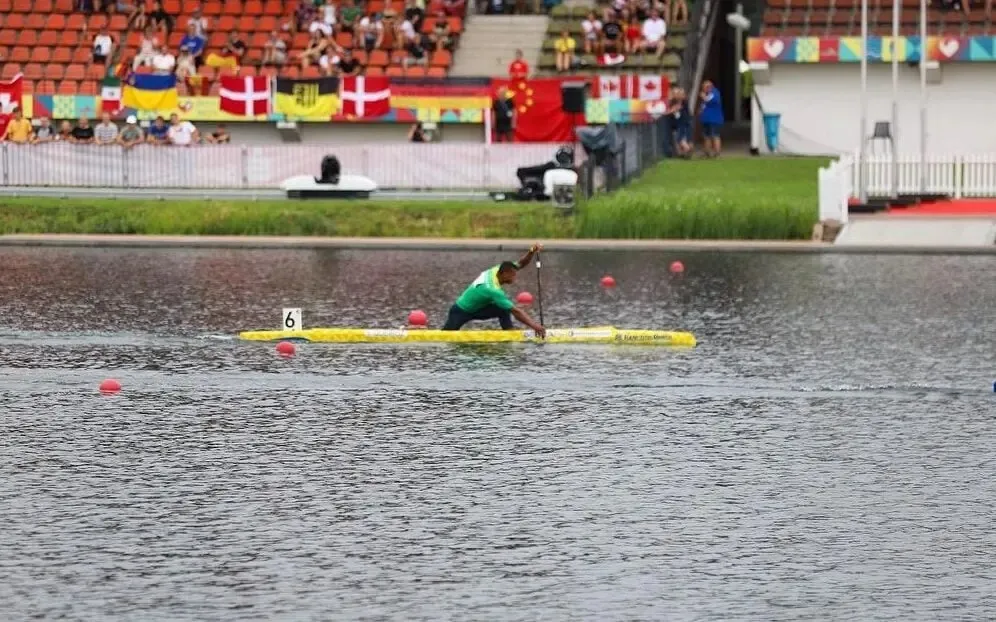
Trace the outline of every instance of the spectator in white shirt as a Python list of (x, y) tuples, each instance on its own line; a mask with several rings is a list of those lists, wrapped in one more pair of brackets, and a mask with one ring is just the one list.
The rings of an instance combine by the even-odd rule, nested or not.
[(315, 18), (309, 26), (309, 33), (313, 34), (316, 32), (321, 32), (326, 37), (332, 36), (333, 30), (331, 26), (320, 19)]
[(380, 14), (375, 14), (372, 19), (368, 16), (364, 16), (360, 21), (359, 25), (359, 29), (362, 39), (362, 45), (365, 51), (369, 54), (375, 49), (380, 48), (384, 37), (384, 26)]
[(108, 59), (111, 57), (114, 43), (112, 38), (109, 34), (106, 27), (100, 30), (98, 35), (95, 36), (93, 42), (93, 63), (100, 64), (106, 65)]
[(285, 64), (287, 60), (287, 43), (280, 37), (278, 31), (272, 31), (268, 40), (264, 46), (264, 52), (262, 60), (262, 65), (270, 65), (281, 66)]
[(208, 29), (208, 20), (203, 16), (200, 8), (196, 8), (193, 12), (187, 23), (187, 27), (193, 26), (194, 29), (193, 34), (201, 38), (207, 39)]
[(413, 22), (407, 19), (402, 22), (398, 28), (398, 31), (400, 35), (402, 47), (407, 47), (416, 43), (416, 31)]
[(139, 49), (133, 62), (133, 69), (143, 66), (151, 66), (157, 50), (159, 46), (157, 37), (156, 39), (151, 28), (147, 28), (140, 42)]
[(160, 74), (172, 74), (176, 66), (176, 58), (164, 47), (160, 47), (152, 60), (152, 65), (155, 73)]
[(172, 114), (170, 118), (170, 126), (167, 133), (168, 140), (170, 144), (178, 146), (189, 146), (199, 141), (199, 133), (193, 124), (188, 121), (181, 121), (177, 114)]
[(600, 54), (602, 51), (602, 23), (597, 17), (595, 12), (591, 11), (581, 25), (583, 34), (583, 48), (585, 54)]
[(114, 144), (118, 136), (118, 128), (111, 120), (111, 115), (107, 112), (102, 113), (102, 122), (94, 128), (94, 137), (96, 144), (103, 145)]
[(657, 10), (652, 10), (649, 18), (643, 24), (642, 31), (644, 42), (644, 49), (647, 51), (655, 51), (658, 59), (662, 57), (666, 49), (665, 40), (667, 29), (666, 25), (664, 21)]
[(336, 21), (336, 8), (331, 0), (327, 0), (321, 8), (322, 19), (329, 28), (333, 30), (335, 29)]

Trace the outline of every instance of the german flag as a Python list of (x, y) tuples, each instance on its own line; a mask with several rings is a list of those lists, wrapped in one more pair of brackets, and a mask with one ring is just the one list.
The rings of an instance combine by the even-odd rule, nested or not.
[(337, 113), (339, 106), (338, 88), (339, 84), (338, 78), (329, 77), (314, 79), (288, 79), (276, 78), (275, 113), (284, 115), (287, 120), (315, 121), (328, 121)]

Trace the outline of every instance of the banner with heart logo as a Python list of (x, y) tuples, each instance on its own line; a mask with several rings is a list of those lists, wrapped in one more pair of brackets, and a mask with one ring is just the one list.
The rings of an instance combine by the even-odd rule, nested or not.
[[(860, 63), (863, 53), (861, 37), (757, 37), (747, 39), (747, 61), (794, 64), (805, 63)], [(996, 62), (996, 36), (950, 37), (931, 36), (927, 38), (926, 58), (940, 62)], [(917, 62), (921, 57), (921, 42), (919, 36), (900, 37), (894, 41), (891, 37), (868, 37), (867, 46), (868, 61), (872, 63), (891, 62), (894, 56), (899, 62)]]

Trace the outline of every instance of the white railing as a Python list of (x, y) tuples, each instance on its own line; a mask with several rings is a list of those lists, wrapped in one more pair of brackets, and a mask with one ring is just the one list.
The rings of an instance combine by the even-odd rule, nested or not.
[(364, 175), (374, 180), (380, 188), (458, 190), (509, 189), (519, 185), (515, 172), (518, 167), (542, 164), (552, 158), (559, 144), (492, 144), (461, 143), (348, 145), (199, 145), (188, 147), (138, 145), (130, 150), (121, 147), (59, 143), (24, 145), (5, 143), (0, 146), (0, 186), (96, 187), (109, 188), (277, 189), (283, 180), (296, 175), (319, 175), (322, 158), (332, 153), (339, 159), (344, 173)]
[(819, 221), (831, 220), (847, 222), (847, 204), (849, 199), (861, 197), (861, 173), (865, 174), (867, 197), (891, 197), (894, 189), (898, 195), (932, 194), (949, 196), (955, 199), (968, 198), (996, 198), (996, 155), (985, 154), (950, 156), (931, 155), (921, 162), (920, 155), (898, 154), (895, 160), (890, 156), (867, 156), (863, 168), (858, 157), (843, 155), (818, 172), (819, 194)]

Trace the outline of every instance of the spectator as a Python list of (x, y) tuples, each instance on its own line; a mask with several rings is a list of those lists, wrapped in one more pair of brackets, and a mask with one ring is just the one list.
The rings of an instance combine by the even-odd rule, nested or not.
[(278, 32), (274, 30), (267, 41), (264, 45), (264, 52), (262, 60), (263, 65), (281, 66), (285, 64), (287, 60), (287, 43), (280, 37)]
[(92, 59), (94, 64), (106, 65), (107, 61), (112, 55), (114, 42), (106, 27), (100, 29), (99, 33), (94, 37), (92, 49)]
[(661, 59), (666, 49), (665, 40), (667, 29), (666, 24), (656, 9), (651, 11), (650, 17), (643, 24), (642, 30), (643, 40), (643, 49), (649, 52), (654, 51), (658, 59)]
[(128, 30), (145, 31), (149, 23), (144, 2), (138, 2), (137, 6), (132, 11), (129, 15), (128, 22), (126, 28)]
[(503, 87), (499, 90), (493, 105), (495, 136), (496, 142), (513, 142), (513, 137), (514, 118), (515, 110), (515, 104), (512, 97), (507, 89)]
[(325, 37), (331, 37), (333, 34), (333, 28), (329, 25), (325, 23), (325, 21), (317, 17), (314, 18), (307, 29), (310, 34), (320, 33)]
[(410, 128), (408, 134), (408, 141), (414, 143), (422, 143), (427, 142), (423, 126), (421, 122), (415, 122)]
[(24, 144), (30, 142), (34, 133), (31, 121), (23, 117), (23, 112), (20, 107), (13, 109), (13, 117), (8, 123), (3, 133), (0, 137), (0, 141), (9, 141), (13, 143)]
[(112, 122), (110, 113), (104, 112), (102, 115), (102, 121), (94, 129), (94, 136), (96, 144), (103, 145), (114, 144), (117, 140), (119, 132), (117, 126)]
[(192, 34), (204, 40), (208, 38), (209, 23), (206, 17), (203, 16), (200, 8), (196, 8), (192, 13), (186, 24), (187, 34), (191, 33), (191, 25), (193, 28)]
[(64, 120), (60, 125), (59, 131), (55, 138), (56, 141), (73, 142), (73, 126), (68, 120)]
[(325, 2), (321, 8), (322, 21), (326, 24), (333, 34), (336, 30), (336, 7), (331, 0), (325, 0)]
[(181, 40), (179, 48), (181, 53), (186, 52), (194, 59), (195, 67), (199, 67), (203, 62), (203, 55), (206, 45), (206, 39), (203, 35), (198, 33), (197, 25), (192, 21), (187, 24), (187, 32)]
[(173, 29), (174, 18), (167, 13), (164, 9), (161, 1), (157, 0), (153, 4), (153, 11), (148, 16), (148, 23), (153, 29), (164, 32), (166, 38), (168, 38)]
[(35, 130), (32, 141), (34, 144), (51, 142), (57, 139), (57, 135), (48, 118), (46, 117), (39, 118), (39, 125)]
[(363, 10), (356, 6), (354, 0), (344, 0), (339, 14), (339, 27), (340, 31), (355, 34), (355, 28), (363, 14)]
[(189, 146), (199, 142), (199, 134), (194, 125), (188, 121), (181, 121), (177, 114), (172, 114), (170, 118), (170, 125), (167, 131), (167, 135), (169, 143), (176, 146)]
[(638, 54), (644, 49), (644, 43), (642, 25), (637, 16), (632, 16), (627, 24), (625, 29), (624, 50), (625, 54)]
[(452, 34), (448, 20), (443, 12), (439, 11), (436, 16), (435, 22), (432, 30), (429, 35), (429, 40), (436, 51), (447, 50), (453, 51), (453, 41)]
[(508, 69), (509, 77), (514, 80), (517, 79), (524, 79), (528, 78), (530, 70), (528, 63), (524, 60), (524, 56), (521, 49), (516, 49), (514, 59), (510, 64)]
[(177, 61), (175, 57), (167, 50), (165, 46), (160, 46), (152, 60), (152, 64), (154, 73), (164, 75), (173, 74), (176, 68)]
[(126, 120), (126, 124), (117, 137), (117, 142), (126, 149), (130, 149), (136, 145), (141, 144), (145, 138), (142, 130), (137, 124), (137, 119), (135, 115), (129, 115)]
[(416, 31), (421, 31), (425, 16), (425, 13), (423, 9), (419, 7), (415, 0), (406, 0), (404, 15), (405, 20), (409, 22), (414, 26)]
[(583, 43), (584, 54), (600, 54), (602, 47), (602, 22), (598, 20), (595, 11), (591, 11), (582, 23)]
[(229, 34), (229, 38), (222, 50), (221, 57), (233, 60), (236, 67), (241, 66), (243, 57), (247, 50), (247, 45), (240, 38), (237, 32), (233, 31)]
[(362, 45), (364, 49), (368, 54), (382, 46), (384, 37), (384, 28), (381, 15), (376, 13), (372, 18), (368, 16), (364, 16), (360, 21), (359, 28), (362, 40)]
[(332, 76), (336, 71), (336, 66), (339, 60), (339, 56), (343, 51), (333, 39), (330, 38), (325, 40), (326, 46), (322, 55), (319, 59), (319, 65), (326, 76)]
[(183, 80), (192, 96), (199, 85), (199, 80), (192, 80), (192, 78), (198, 78), (196, 63), (193, 56), (187, 51), (182, 49), (176, 60), (175, 74), (178, 80)]
[(602, 30), (603, 38), (603, 53), (622, 53), (624, 49), (624, 34), (622, 26), (615, 11), (608, 10), (606, 19), (603, 22)]
[(161, 145), (167, 143), (168, 139), (169, 126), (165, 123), (165, 119), (161, 116), (157, 116), (153, 123), (149, 126), (147, 134), (147, 142), (151, 144)]
[(688, 8), (686, 0), (673, 0), (674, 4), (673, 3), (674, 14), (669, 16), (676, 24), (683, 25), (688, 22)]
[(77, 126), (73, 128), (71, 134), (72, 138), (72, 142), (84, 144), (89, 144), (94, 142), (95, 133), (94, 132), (94, 128), (90, 125), (87, 117), (81, 117), (78, 122)]
[(724, 116), (720, 92), (710, 80), (703, 81), (700, 97), (700, 107), (699, 118), (704, 139), (704, 150), (707, 157), (719, 157), (721, 149), (720, 131), (724, 122)]
[(132, 68), (136, 69), (141, 66), (151, 66), (159, 46), (158, 39), (155, 37), (151, 28), (147, 28), (142, 37), (139, 46), (139, 50), (134, 59)]
[(314, 20), (317, 13), (314, 4), (311, 0), (300, 0), (295, 10), (293, 25), (293, 32), (299, 32), (307, 30)]
[(671, 125), (671, 129), (675, 148), (678, 156), (684, 158), (690, 157), (692, 149), (691, 134), (691, 125), (692, 119), (684, 89), (676, 87), (672, 90), (667, 112)]
[(563, 30), (560, 37), (555, 42), (555, 63), (557, 72), (568, 72), (571, 68), (573, 61), (576, 44), (575, 40), (571, 36), (568, 30)]
[(418, 32), (414, 24), (409, 19), (403, 19), (397, 28), (396, 35), (396, 47), (406, 49), (417, 42), (417, 38)]
[(308, 67), (311, 62), (320, 63), (321, 59), (326, 56), (326, 50), (328, 47), (328, 40), (319, 32), (311, 33), (311, 38), (306, 48), (301, 52), (299, 57), (302, 69)]
[(206, 142), (213, 144), (226, 144), (230, 143), (231, 139), (226, 127), (224, 124), (219, 123), (214, 132), (206, 136)]
[(337, 57), (335, 64), (340, 74), (344, 76), (356, 76), (361, 74), (363, 70), (363, 66), (353, 55), (351, 49), (347, 48), (342, 51), (341, 56)]

